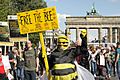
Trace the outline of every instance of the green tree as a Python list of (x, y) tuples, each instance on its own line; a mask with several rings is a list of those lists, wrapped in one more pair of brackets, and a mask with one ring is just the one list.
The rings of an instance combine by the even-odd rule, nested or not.
[[(15, 15), (19, 12), (30, 11), (30, 10), (39, 9), (47, 7), (47, 5), (45, 1), (43, 0), (0, 0), (0, 21), (6, 21), (7, 20), (7, 16), (10, 15)], [(29, 34), (29, 39), (33, 41), (35, 43), (37, 43), (39, 40), (39, 36), (38, 38), (39, 34), (37, 33), (31, 33), (33, 34)]]
[(7, 16), (9, 12), (8, 9), (9, 11), (9, 0), (0, 0), (0, 21), (2, 21), (7, 20)]
[(0, 21), (3, 21), (7, 20), (7, 16), (10, 15), (14, 14), (14, 15), (19, 12), (28, 11), (30, 10), (39, 9), (47, 7), (47, 5), (45, 1), (43, 0), (0, 0)]
[(17, 12), (26, 11), (37, 9), (43, 8), (47, 7), (46, 2), (43, 0), (11, 0), (11, 4), (13, 8), (13, 11)]
[[(12, 12), (13, 11), (17, 13), (20, 12), (28, 11), (32, 10), (39, 9), (47, 7), (46, 2), (42, 0), (11, 0), (12, 2), (12, 6), (16, 8), (13, 8)], [(36, 46), (39, 41), (39, 33), (31, 33), (30, 35), (29, 33), (29, 38), (34, 44), (32, 45)]]

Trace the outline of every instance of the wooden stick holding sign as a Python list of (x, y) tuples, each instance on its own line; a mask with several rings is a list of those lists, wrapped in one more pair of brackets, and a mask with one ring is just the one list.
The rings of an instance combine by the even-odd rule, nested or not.
[(39, 32), (40, 37), (40, 41), (42, 49), (42, 58), (44, 59), (45, 65), (47, 76), (49, 76), (49, 68), (48, 61), (47, 57), (46, 50), (43, 37), (42, 31), (40, 34)]

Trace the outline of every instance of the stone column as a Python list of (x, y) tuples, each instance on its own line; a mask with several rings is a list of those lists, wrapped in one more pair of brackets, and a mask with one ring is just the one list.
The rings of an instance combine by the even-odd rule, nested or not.
[(107, 41), (109, 44), (110, 40), (110, 29), (107, 29), (108, 34), (107, 32), (108, 35), (107, 36)]
[(86, 32), (87, 36), (86, 34), (87, 38), (87, 44), (89, 42), (88, 39), (89, 35), (88, 37), (88, 28), (86, 28)]
[(80, 39), (79, 28), (76, 28), (76, 41), (79, 37)]
[(119, 32), (118, 36), (119, 34), (118, 40), (119, 38), (119, 43), (120, 41), (120, 27), (118, 32)]
[(111, 43), (112, 43), (112, 28), (111, 26), (108, 30), (108, 42)]
[(112, 40), (112, 27), (110, 27), (110, 43), (114, 42)]
[(70, 29), (68, 28), (66, 28), (65, 32), (66, 36), (70, 39), (70, 37), (68, 33), (70, 32)]
[(112, 29), (112, 42), (115, 43), (116, 43), (116, 31), (115, 30), (117, 29)]
[(117, 28), (117, 42), (120, 42), (120, 28)]
[(12, 46), (8, 46), (8, 51), (10, 51), (10, 47)]
[(117, 29), (115, 29), (115, 43), (117, 43)]

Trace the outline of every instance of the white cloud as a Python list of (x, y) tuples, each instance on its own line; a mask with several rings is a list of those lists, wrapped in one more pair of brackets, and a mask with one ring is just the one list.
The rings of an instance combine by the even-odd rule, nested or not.
[(59, 24), (61, 30), (64, 31), (66, 27), (65, 23), (66, 19), (67, 16), (71, 16), (67, 14), (63, 14), (57, 13)]
[(62, 14), (58, 13), (57, 15), (59, 19), (67, 19), (65, 18), (72, 15), (65, 14)]
[(70, 16), (72, 15), (65, 14), (61, 14), (59, 13), (57, 14), (58, 18), (59, 22), (60, 22), (64, 23), (66, 19), (66, 17)]

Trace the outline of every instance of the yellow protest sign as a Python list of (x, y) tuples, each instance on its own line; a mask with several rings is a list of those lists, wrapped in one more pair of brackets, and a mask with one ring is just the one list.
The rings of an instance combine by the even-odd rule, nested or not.
[(48, 8), (44, 8), (30, 11), (18, 13), (17, 13), (19, 28), (20, 26), (20, 33), (23, 34), (37, 32), (48, 30), (57, 29), (58, 27), (58, 21), (56, 11), (56, 7), (52, 7)]

